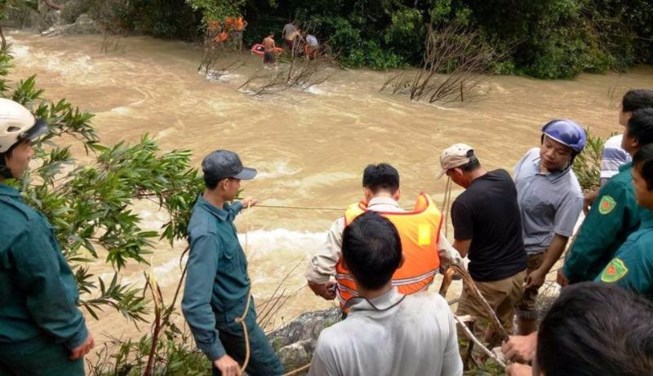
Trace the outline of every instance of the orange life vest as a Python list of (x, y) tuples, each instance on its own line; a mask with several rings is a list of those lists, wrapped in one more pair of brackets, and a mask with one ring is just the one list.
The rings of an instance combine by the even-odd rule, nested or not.
[(231, 17), (226, 17), (225, 22), (225, 30), (228, 31), (232, 30), (234, 28), (235, 24), (235, 19)]
[[(411, 294), (426, 290), (432, 282), (440, 264), (437, 247), (442, 219), (442, 215), (428, 195), (421, 193), (418, 197), (413, 211), (407, 212), (377, 212), (391, 221), (397, 229), (401, 239), (402, 249), (405, 258), (404, 263), (393, 275), (392, 282), (401, 294)], [(350, 298), (358, 295), (356, 289), (356, 284), (341, 260), (336, 265), (337, 294), (342, 308)], [(349, 205), (345, 213), (345, 225), (349, 224), (359, 215), (368, 210), (365, 202)]]
[(228, 38), (229, 36), (227, 32), (223, 31), (213, 38), (213, 42), (217, 44), (225, 42)]

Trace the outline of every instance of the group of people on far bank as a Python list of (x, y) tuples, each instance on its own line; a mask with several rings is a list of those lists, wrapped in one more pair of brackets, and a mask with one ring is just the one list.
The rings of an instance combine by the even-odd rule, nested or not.
[[(462, 375), (463, 369), (454, 314), (443, 297), (426, 291), (439, 271), (446, 271), (449, 264), (466, 265), (474, 285), (493, 309), (504, 330), (513, 335), (505, 341), (489, 323), (489, 316), (465, 284), (455, 315), (472, 317), (474, 329), (491, 345), (501, 344), (506, 357), (513, 362), (506, 371), (512, 375), (646, 375), (653, 369), (653, 221), (653, 90), (631, 90), (624, 95), (619, 117), (623, 130), (619, 149), (609, 144), (604, 151), (603, 187), (584, 196), (570, 166), (587, 144), (585, 130), (573, 120), (555, 119), (543, 125), (538, 147), (532, 148), (517, 162), (512, 175), (502, 169), (486, 171), (472, 146), (457, 143), (440, 152), (441, 174), (464, 189), (447, 213), (442, 213), (427, 194), (419, 194), (411, 211), (400, 207), (400, 178), (397, 169), (385, 162), (366, 166), (362, 175), (363, 200), (349, 206), (330, 228), (324, 245), (309, 257), (306, 274), (309, 288), (317, 295), (340, 303), (343, 320), (321, 331), (308, 375)], [(93, 339), (76, 304), (78, 290), (46, 218), (23, 202), (18, 191), (5, 183), (24, 174), (32, 155), (31, 142), (47, 131), (47, 125), (18, 103), (0, 99), (0, 240), (0, 375), (83, 375), (83, 357), (93, 346)], [(190, 249), (182, 310), (199, 349), (212, 361), (213, 375), (240, 375), (244, 371), (250, 375), (281, 375), (285, 370), (257, 322), (246, 258), (233, 223), (239, 212), (257, 204), (253, 197), (235, 201), (243, 180), (254, 179), (257, 170), (244, 166), (236, 152), (217, 149), (202, 160), (205, 189), (195, 204), (188, 229)], [(540, 321), (536, 311), (538, 291), (566, 248), (582, 209), (590, 208), (568, 251), (557, 280), (563, 287), (560, 295)], [(441, 227), (448, 213), (454, 228), (453, 243), (446, 238)]]
[[(320, 46), (318, 40), (315, 35), (308, 33), (297, 28), (298, 27), (291, 21), (284, 25), (281, 35), (285, 46), (292, 56), (304, 55), (306, 60), (312, 60), (318, 55)], [(263, 61), (266, 66), (271, 65), (277, 66), (277, 46), (274, 39), (275, 33), (271, 31), (266, 36), (263, 41), (264, 52)]]

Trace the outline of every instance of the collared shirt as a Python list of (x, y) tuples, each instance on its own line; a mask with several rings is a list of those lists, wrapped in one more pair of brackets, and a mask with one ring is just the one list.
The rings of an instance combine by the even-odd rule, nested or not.
[(621, 146), (623, 135), (619, 134), (611, 137), (605, 142), (602, 154), (600, 173), (601, 185), (605, 184), (608, 180), (619, 172), (621, 166), (629, 162), (631, 162), (632, 158)]
[[(328, 282), (330, 277), (336, 275), (336, 265), (339, 261), (341, 257), (342, 241), (342, 236), (345, 226), (345, 221), (344, 217), (340, 217), (333, 222), (328, 232), (327, 238), (322, 248), (309, 258), (306, 274), (307, 281), (324, 284)], [(387, 197), (375, 197), (370, 200), (367, 207), (368, 210), (383, 212), (405, 212), (394, 199)], [(441, 231), (438, 243), (438, 249), (443, 252), (447, 258), (452, 259), (460, 258), (460, 255), (453, 248)]]
[(583, 199), (581, 188), (575, 175), (570, 167), (560, 172), (542, 173), (539, 170), (540, 161), (539, 148), (533, 148), (527, 152), (515, 167), (514, 176), (522, 219), (523, 234), (525, 250), (530, 255), (544, 252), (548, 248), (556, 234), (569, 238), (573, 233), (574, 227), (582, 209)]
[(630, 235), (626, 241), (617, 251), (614, 258), (607, 265), (595, 281), (608, 284), (615, 284), (644, 296), (653, 301), (653, 212), (645, 208), (641, 208), (641, 225), (639, 229)]
[(620, 172), (601, 188), (596, 199), (578, 232), (568, 254), (564, 264), (564, 275), (571, 283), (594, 280), (612, 258), (615, 252), (640, 225), (640, 208), (637, 203), (632, 182), (631, 163), (629, 162), (619, 168)]
[[(247, 274), (247, 260), (237, 237), (237, 233), (233, 220), (242, 208), (242, 204), (238, 202), (219, 208), (213, 205), (201, 195), (194, 207), (189, 224), (189, 235), (190, 249), (182, 308), (185, 318), (191, 329), (197, 345), (211, 360), (215, 360), (226, 354), (224, 347), (219, 338), (218, 330), (233, 322), (235, 318), (243, 314), (249, 294), (250, 280)], [(248, 321), (251, 315), (255, 319), (253, 303), (249, 307)]]
[(73, 274), (61, 251), (52, 227), (45, 217), (25, 203), (16, 189), (0, 183), (0, 346), (28, 342), (42, 336), (50, 338), (71, 350), (82, 344), (88, 335), (85, 320), (77, 307), (78, 295), (77, 285)]
[(325, 329), (320, 333), (311, 364), (309, 375), (321, 376), (344, 375), (394, 375), (401, 376), (442, 375), (446, 376), (462, 375), (463, 369), (458, 348), (456, 326), (451, 312), (446, 301), (439, 294), (422, 293), (405, 296), (400, 294), (394, 288), (387, 293), (371, 300), (361, 299), (352, 305), (349, 314), (345, 320)]

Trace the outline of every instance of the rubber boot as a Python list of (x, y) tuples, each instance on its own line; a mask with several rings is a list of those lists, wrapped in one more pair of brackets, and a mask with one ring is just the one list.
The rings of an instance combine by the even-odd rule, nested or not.
[(519, 318), (518, 321), (518, 334), (521, 335), (527, 335), (537, 330), (538, 320), (536, 319), (529, 319)]

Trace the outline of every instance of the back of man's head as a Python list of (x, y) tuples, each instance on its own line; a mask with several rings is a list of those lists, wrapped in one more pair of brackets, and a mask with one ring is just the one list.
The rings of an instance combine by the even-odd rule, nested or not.
[(643, 108), (633, 112), (626, 126), (628, 131), (628, 136), (637, 140), (637, 144), (639, 148), (651, 143), (653, 143), (653, 108)]
[(639, 109), (653, 107), (653, 90), (649, 89), (635, 89), (627, 92), (624, 96), (622, 100), (622, 112), (633, 112)]
[(653, 303), (619, 287), (586, 282), (577, 284), (564, 288), (543, 319), (538, 332), (536, 360), (540, 370), (547, 376), (569, 375), (586, 376), (604, 375), (609, 376), (623, 376), (650, 375), (653, 368)]
[(402, 254), (401, 241), (397, 230), (390, 220), (372, 211), (368, 211), (358, 217), (344, 229), (342, 244), (342, 255), (346, 266), (355, 279), (358, 285), (368, 290), (378, 290), (390, 281), (395, 271), (401, 266)]
[(362, 182), (363, 187), (368, 189), (375, 194), (380, 190), (388, 191), (389, 193), (394, 194), (399, 188), (400, 180), (398, 171), (392, 166), (386, 163), (381, 163), (376, 165), (369, 164), (364, 170)]

